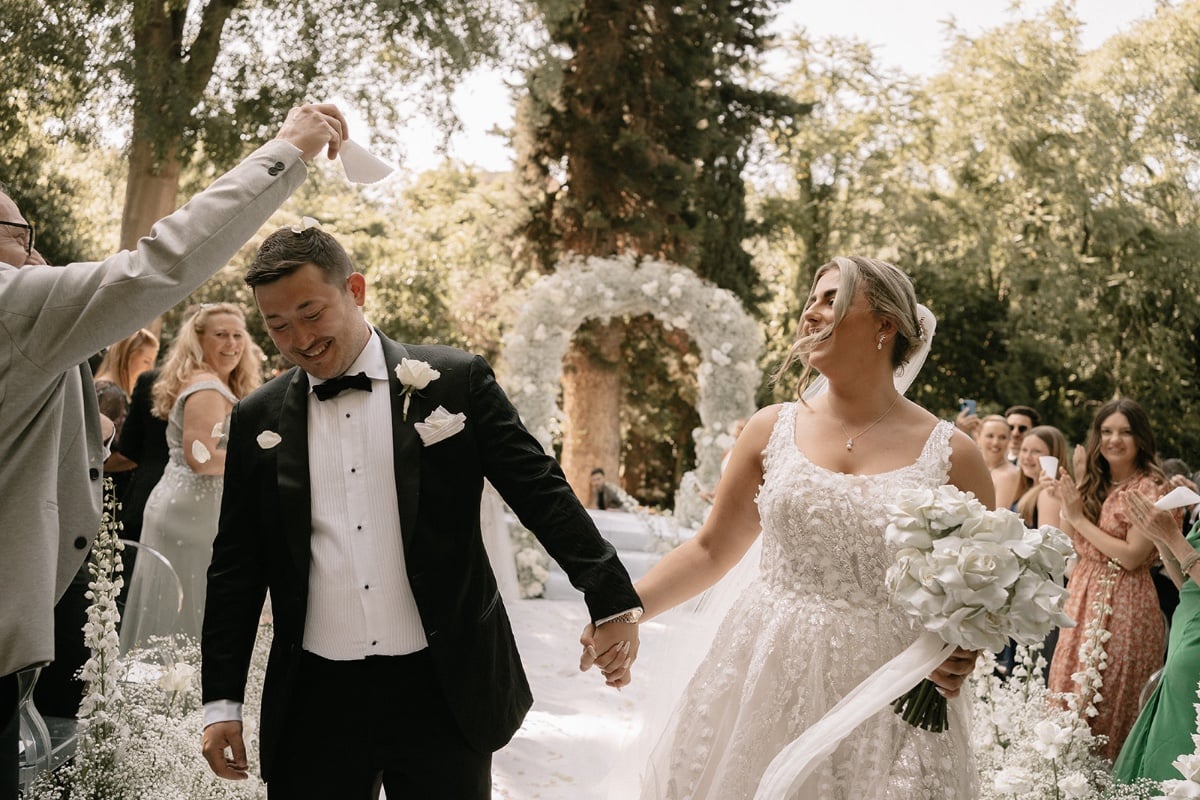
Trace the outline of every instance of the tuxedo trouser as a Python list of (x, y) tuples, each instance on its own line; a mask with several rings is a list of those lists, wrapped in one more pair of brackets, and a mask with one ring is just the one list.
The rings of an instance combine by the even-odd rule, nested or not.
[(19, 698), (19, 687), (16, 673), (0, 676), (0, 800), (14, 800), (18, 797), (19, 777), (19, 716), (18, 712)]
[(269, 800), (319, 800), (325, 798), (352, 800), (374, 798), (381, 783), (390, 800), (491, 800), (491, 754), (472, 750), (460, 731), (435, 673), (432, 657), (427, 649), (404, 656), (375, 656), (353, 661), (332, 661), (304, 651), (267, 789)]

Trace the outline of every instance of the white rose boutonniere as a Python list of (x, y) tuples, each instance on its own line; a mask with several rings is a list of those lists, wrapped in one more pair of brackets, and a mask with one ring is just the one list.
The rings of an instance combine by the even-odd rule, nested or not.
[(466, 417), (464, 413), (451, 413), (442, 406), (438, 406), (423, 422), (415, 423), (414, 427), (426, 447), (433, 445), (457, 434), (465, 428)]
[(281, 443), (282, 439), (280, 435), (273, 431), (265, 430), (256, 437), (257, 444), (264, 450), (271, 449)]
[(404, 402), (402, 410), (402, 420), (406, 421), (412, 395), (424, 389), (433, 381), (439, 378), (441, 373), (426, 362), (414, 359), (402, 358), (400, 363), (395, 368), (395, 373), (403, 388), (401, 394), (404, 398)]

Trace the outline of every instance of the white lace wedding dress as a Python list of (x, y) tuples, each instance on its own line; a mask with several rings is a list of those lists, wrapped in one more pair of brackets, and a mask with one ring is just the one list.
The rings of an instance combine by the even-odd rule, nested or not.
[[(914, 464), (882, 474), (858, 476), (835, 473), (811, 463), (794, 443), (795, 404), (784, 404), (766, 449), (764, 482), (757, 499), (762, 523), (762, 570), (734, 604), (692, 680), (643, 777), (643, 797), (658, 800), (750, 800), (771, 759), (874, 670), (910, 645), (919, 633), (902, 613), (890, 607), (883, 586), (894, 553), (884, 540), (885, 506), (901, 489), (945, 484), (949, 470), (951, 424), (939, 421)], [(828, 800), (961, 800), (975, 796), (974, 767), (967, 744), (966, 704), (952, 701), (949, 732), (931, 733), (908, 725), (888, 708), (874, 716), (843, 741), (806, 784), (806, 795)]]

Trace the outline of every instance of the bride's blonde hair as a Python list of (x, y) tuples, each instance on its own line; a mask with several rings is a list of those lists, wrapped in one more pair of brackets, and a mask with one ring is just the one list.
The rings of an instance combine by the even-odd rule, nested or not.
[(798, 362), (805, 364), (797, 385), (797, 397), (801, 395), (814, 376), (807, 357), (816, 346), (829, 338), (845, 316), (861, 283), (869, 307), (874, 313), (890, 318), (897, 328), (891, 344), (892, 367), (900, 369), (918, 349), (925, 335), (918, 318), (917, 301), (911, 279), (897, 267), (885, 261), (858, 256), (835, 258), (820, 267), (814, 276), (810, 295), (824, 274), (834, 269), (839, 270), (839, 283), (834, 300), (834, 323), (816, 334), (799, 337), (790, 348), (782, 365), (773, 377), (774, 382), (779, 382), (791, 366)]

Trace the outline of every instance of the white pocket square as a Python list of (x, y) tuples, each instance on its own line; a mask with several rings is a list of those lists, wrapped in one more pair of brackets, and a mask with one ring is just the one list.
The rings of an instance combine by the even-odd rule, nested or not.
[(415, 423), (414, 427), (426, 447), (430, 446), (458, 434), (465, 428), (466, 417), (464, 413), (450, 413), (443, 406), (439, 406), (422, 422)]

